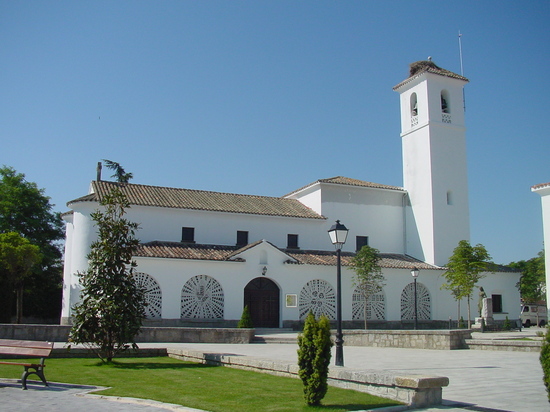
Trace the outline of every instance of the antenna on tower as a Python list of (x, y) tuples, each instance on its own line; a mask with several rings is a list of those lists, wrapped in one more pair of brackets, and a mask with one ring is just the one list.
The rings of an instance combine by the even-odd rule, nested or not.
[[(460, 31), (460, 29), (458, 33), (459, 51), (460, 64), (461, 72), (461, 76), (464, 76), (463, 61), (462, 48), (462, 44), (461, 39), (462, 35)], [(464, 111), (466, 111), (465, 100), (465, 91), (463, 87), (463, 105)]]

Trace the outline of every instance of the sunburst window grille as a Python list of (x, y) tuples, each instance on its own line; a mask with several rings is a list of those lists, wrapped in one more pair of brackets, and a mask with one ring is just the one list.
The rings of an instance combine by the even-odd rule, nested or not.
[(182, 289), (181, 296), (181, 319), (223, 319), (224, 315), (224, 293), (222, 288), (218, 281), (211, 277), (206, 275), (199, 275), (193, 277), (186, 282)]
[(336, 296), (333, 287), (326, 281), (319, 279), (315, 279), (308, 282), (301, 290), (299, 300), (299, 311), (301, 319), (305, 319), (311, 310), (317, 319), (323, 315), (330, 319), (335, 319), (336, 315)]
[[(417, 283), (417, 314), (419, 320), (427, 320), (431, 319), (431, 299), (429, 291), (422, 283)], [(414, 320), (414, 283), (409, 283), (403, 290), (401, 296), (401, 320)]]
[[(366, 301), (366, 316), (367, 320), (385, 320), (385, 296), (383, 292), (379, 292), (368, 297)], [(360, 288), (356, 287), (352, 296), (352, 319), (357, 320), (365, 320), (365, 296), (360, 292)]]
[(144, 289), (146, 305), (145, 310), (146, 317), (149, 319), (160, 319), (162, 316), (162, 291), (157, 281), (153, 277), (146, 273), (141, 272), (137, 272), (133, 274), (136, 282), (140, 287)]

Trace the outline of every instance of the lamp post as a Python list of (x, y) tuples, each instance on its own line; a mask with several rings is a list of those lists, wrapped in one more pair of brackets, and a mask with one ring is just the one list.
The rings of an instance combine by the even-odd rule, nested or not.
[(348, 233), (348, 229), (337, 220), (335, 225), (330, 228), (328, 232), (331, 240), (336, 249), (337, 255), (337, 300), (336, 304), (337, 308), (337, 330), (335, 344), (336, 342), (336, 347), (335, 366), (344, 366), (343, 353), (343, 345), (342, 320), (341, 288), (341, 250), (346, 241)]
[(417, 278), (419, 274), (419, 270), (415, 267), (414, 266), (412, 270), (411, 268), (411, 274), (414, 280), (414, 329), (417, 330), (418, 326), (418, 322), (417, 301)]

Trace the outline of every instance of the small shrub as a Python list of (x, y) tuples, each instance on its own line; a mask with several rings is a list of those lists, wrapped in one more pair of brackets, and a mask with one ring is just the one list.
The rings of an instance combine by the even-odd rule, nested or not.
[(507, 315), (506, 317), (503, 325), (503, 329), (507, 331), (511, 330), (511, 323)]
[(328, 387), (327, 383), (332, 344), (330, 332), (330, 324), (328, 319), (323, 315), (318, 322), (311, 311), (305, 321), (303, 333), (299, 335), (298, 340), (299, 347), (298, 352), (299, 374), (304, 386), (303, 390), (305, 400), (308, 405), (319, 405), (326, 394)]
[(543, 371), (543, 381), (546, 388), (548, 398), (550, 403), (550, 333), (546, 333), (545, 339), (541, 348), (540, 359), (541, 366)]
[(250, 314), (248, 307), (248, 305), (246, 305), (243, 310), (240, 321), (238, 323), (237, 327), (240, 328), (254, 328), (254, 327)]

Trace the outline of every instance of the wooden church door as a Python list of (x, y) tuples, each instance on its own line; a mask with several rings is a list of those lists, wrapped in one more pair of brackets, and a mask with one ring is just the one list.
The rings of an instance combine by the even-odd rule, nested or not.
[(254, 327), (259, 328), (279, 328), (279, 312), (280, 292), (278, 287), (272, 280), (262, 277), (254, 279), (248, 283), (244, 290), (244, 306), (248, 305), (249, 310)]

